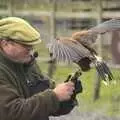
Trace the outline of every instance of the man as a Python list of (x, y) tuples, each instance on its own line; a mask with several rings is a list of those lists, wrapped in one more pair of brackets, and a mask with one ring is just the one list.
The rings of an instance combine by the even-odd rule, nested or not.
[[(70, 101), (71, 95), (72, 95), (75, 88), (73, 83), (69, 82), (58, 84), (55, 88), (51, 89), (50, 87), (51, 87), (50, 83), (47, 78), (43, 76), (37, 68), (38, 68), (36, 64), (35, 57), (32, 47), (40, 42), (40, 34), (28, 23), (24, 20), (19, 18), (13, 17), (9, 17), (0, 20), (0, 120), (48, 120), (48, 117), (52, 115), (58, 115), (65, 114), (69, 113), (74, 106)], [(67, 108), (67, 110), (64, 106), (63, 108), (59, 105), (66, 103), (71, 106)], [(64, 111), (65, 109), (68, 111)]]

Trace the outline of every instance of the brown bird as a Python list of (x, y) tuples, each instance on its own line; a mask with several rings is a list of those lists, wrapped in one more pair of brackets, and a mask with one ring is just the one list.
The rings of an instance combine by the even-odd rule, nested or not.
[(90, 68), (90, 64), (93, 63), (94, 63), (97, 71), (101, 78), (106, 81), (108, 80), (112, 80), (113, 78), (113, 76), (110, 70), (106, 64), (105, 62), (100, 59), (99, 58), (96, 51), (92, 47), (93, 43), (95, 43), (97, 38), (97, 35), (100, 34), (104, 34), (107, 32), (115, 31), (119, 31), (120, 29), (120, 19), (111, 19), (96, 26), (88, 30), (80, 31), (81, 32), (76, 32), (72, 34), (72, 37), (61, 37), (54, 40), (49, 44), (49, 50), (51, 54), (52, 52), (52, 58), (58, 60), (56, 61), (60, 61), (69, 62), (67, 63), (73, 62), (79, 65), (82, 71), (88, 71)]

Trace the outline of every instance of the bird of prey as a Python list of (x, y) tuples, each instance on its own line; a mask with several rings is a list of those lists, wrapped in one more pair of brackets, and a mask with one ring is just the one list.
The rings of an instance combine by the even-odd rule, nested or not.
[(49, 45), (49, 50), (51, 54), (52, 52), (52, 58), (55, 59), (57, 60), (55, 61), (61, 61), (70, 63), (71, 62), (75, 63), (79, 65), (82, 71), (86, 71), (90, 70), (90, 64), (93, 63), (94, 63), (95, 66), (98, 73), (103, 80), (108, 81), (112, 80), (113, 78), (113, 76), (110, 70), (106, 64), (105, 62), (100, 59), (99, 58), (97, 52), (92, 47), (93, 43), (95, 43), (97, 38), (97, 35), (100, 34), (104, 34), (107, 32), (115, 31), (119, 31), (120, 29), (120, 19), (111, 19), (96, 26), (91, 28), (91, 29), (86, 30), (73, 33), (71, 37), (63, 37), (57, 38), (51, 41), (51, 42)]

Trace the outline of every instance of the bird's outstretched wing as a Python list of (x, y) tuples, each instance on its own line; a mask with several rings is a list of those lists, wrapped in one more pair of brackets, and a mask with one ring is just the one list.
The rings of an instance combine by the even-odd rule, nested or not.
[(49, 50), (51, 54), (52, 52), (53, 56), (52, 56), (54, 60), (54, 57), (57, 61), (72, 62), (77, 62), (84, 57), (90, 57), (91, 55), (89, 50), (87, 49), (81, 44), (77, 41), (71, 38), (67, 37), (60, 37), (62, 38), (58, 38), (52, 41), (50, 45), (49, 43)]
[(75, 40), (76, 40), (82, 44), (83, 45), (87, 47), (88, 47), (88, 49), (92, 47), (93, 43), (95, 43), (97, 38), (98, 33), (99, 34), (103, 34), (102, 35), (106, 33), (106, 32), (119, 31), (120, 29), (120, 19), (112, 19), (110, 20), (109, 20), (98, 25), (88, 30), (76, 32), (72, 34), (72, 38)]
[(92, 32), (97, 32), (95, 33), (103, 34), (107, 32), (113, 31), (117, 31), (118, 30), (119, 32), (120, 28), (120, 19), (112, 19), (110, 20), (109, 20), (98, 25), (90, 29)]
[(100, 24), (88, 30), (77, 32), (73, 33), (72, 37), (71, 38), (65, 37), (61, 37), (57, 39), (53, 40), (52, 41), (49, 45), (49, 49), (52, 54), (53, 54), (53, 58), (56, 58), (57, 61), (66, 61), (70, 62), (70, 61), (74, 62), (78, 62), (79, 61), (83, 58), (86, 58), (83, 60), (90, 61), (85, 57), (90, 58), (91, 56), (91, 54), (97, 54), (95, 50), (92, 48), (92, 44), (96, 41), (97, 37), (98, 34), (102, 34), (106, 32), (117, 30), (120, 30), (120, 19), (114, 19), (107, 21)]

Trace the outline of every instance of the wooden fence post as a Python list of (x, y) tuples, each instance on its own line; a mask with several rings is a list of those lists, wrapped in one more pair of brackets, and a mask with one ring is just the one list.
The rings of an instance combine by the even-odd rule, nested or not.
[[(53, 2), (53, 8), (51, 14), (50, 20), (51, 22), (51, 35), (50, 39), (51, 41), (56, 38), (56, 13), (57, 7), (56, 0), (51, 1)], [(52, 59), (52, 53), (50, 53), (50, 57), (51, 59), (49, 63), (48, 71), (48, 75), (51, 79), (53, 76), (54, 72), (56, 69), (56, 60), (54, 59)]]
[(8, 13), (9, 11), (8, 15), (10, 16), (14, 16), (15, 12), (15, 7), (14, 9), (15, 1), (13, 0), (8, 0), (7, 4), (8, 8)]
[[(100, 94), (100, 89), (101, 83), (101, 79), (98, 75), (98, 74), (95, 73), (95, 77), (96, 75), (95, 80), (96, 78), (94, 86), (93, 100), (96, 101), (98, 98), (99, 100)], [(97, 24), (100, 24), (102, 20), (102, 0), (95, 0), (96, 4), (96, 10), (98, 14), (97, 15), (97, 19), (96, 17), (97, 21)], [(97, 40), (98, 50), (97, 50), (99, 55), (102, 57), (102, 43), (101, 36), (99, 35)]]

